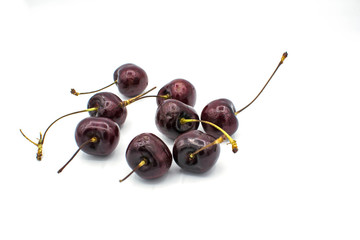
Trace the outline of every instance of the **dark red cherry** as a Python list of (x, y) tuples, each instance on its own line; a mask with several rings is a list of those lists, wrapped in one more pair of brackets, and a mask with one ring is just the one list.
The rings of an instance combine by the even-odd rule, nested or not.
[(179, 136), (179, 135), (188, 131), (193, 130), (198, 128), (199, 124), (198, 122), (192, 122), (183, 124), (179, 123), (181, 118), (190, 119), (195, 119), (199, 120), (199, 117), (196, 112), (194, 108), (179, 101), (174, 99), (168, 99), (161, 104), (158, 108), (156, 112), (155, 122), (157, 127), (159, 131), (169, 138), (174, 139)]
[[(142, 133), (134, 138), (129, 144), (126, 153), (126, 159), (130, 167), (133, 169), (137, 168), (136, 173), (141, 177), (147, 179), (152, 179), (160, 177), (167, 173), (172, 163), (172, 156), (170, 151), (166, 144), (158, 137), (151, 133)], [(142, 166), (138, 167), (142, 161), (144, 161)]]
[[(230, 135), (234, 134), (238, 128), (238, 120), (235, 114), (236, 112), (235, 108), (233, 104), (230, 100), (222, 98), (224, 99), (218, 99), (213, 101), (206, 105), (202, 111), (201, 116), (201, 120), (212, 122), (220, 127)], [(220, 131), (213, 127), (207, 124), (202, 123), (202, 126), (205, 132), (217, 138), (223, 135)]]
[(146, 72), (141, 68), (136, 65), (132, 64), (128, 63), (130, 64), (125, 64), (117, 68), (114, 73), (114, 81), (118, 81), (116, 83), (121, 94), (122, 94), (128, 97), (133, 97), (137, 95), (138, 95), (144, 91), (148, 84), (148, 78)]
[[(158, 95), (165, 95), (169, 94), (169, 98), (178, 100), (184, 103), (193, 107), (195, 105), (196, 101), (196, 91), (193, 85), (188, 81), (184, 79), (175, 79), (164, 86), (159, 90)], [(157, 103), (159, 107), (166, 99), (162, 98), (157, 98)]]
[(122, 101), (118, 96), (112, 93), (108, 92), (100, 92), (91, 97), (88, 102), (88, 108), (97, 108), (97, 110), (95, 111), (91, 111), (89, 112), (90, 116), (97, 117), (105, 117), (110, 119), (117, 123), (120, 127), (125, 121), (127, 116), (127, 110), (125, 106), (124, 107), (120, 107), (120, 105)]
[(75, 133), (75, 138), (76, 142), (79, 147), (90, 139), (94, 138), (97, 139), (93, 142), (90, 142), (82, 147), (81, 150), (89, 154), (100, 156), (107, 155), (114, 151), (118, 144), (120, 136), (120, 130), (118, 124), (111, 120), (107, 118), (101, 117), (88, 117), (79, 122), (76, 128)]
[(207, 171), (213, 167), (217, 160), (219, 156), (220, 152), (220, 145), (216, 144), (203, 150), (192, 156), (193, 153), (201, 148), (210, 144), (216, 140), (213, 136), (202, 132), (198, 130), (193, 130), (183, 134), (176, 138), (173, 148), (173, 155), (174, 159), (178, 166), (187, 171), (197, 173), (203, 173)]

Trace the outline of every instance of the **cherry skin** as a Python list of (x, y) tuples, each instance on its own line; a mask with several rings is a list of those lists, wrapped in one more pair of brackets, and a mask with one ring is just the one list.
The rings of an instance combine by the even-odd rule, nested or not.
[(173, 148), (173, 155), (174, 159), (178, 166), (187, 171), (195, 173), (203, 173), (207, 171), (213, 167), (219, 157), (220, 153), (220, 145), (216, 144), (203, 150), (191, 157), (191, 154), (203, 147), (217, 140), (212, 136), (208, 134), (202, 132), (198, 130), (192, 130), (181, 135), (175, 140)]
[[(230, 100), (222, 98), (223, 99), (218, 99), (213, 101), (206, 105), (202, 111), (201, 116), (201, 120), (209, 121), (217, 125), (225, 131), (230, 135), (233, 135), (237, 131), (238, 127), (238, 120), (236, 116), (236, 111), (234, 105)], [(207, 124), (201, 124), (205, 132), (217, 138), (223, 135), (220, 131), (213, 127)]]
[(96, 142), (91, 142), (83, 146), (81, 150), (89, 154), (98, 156), (102, 156), (109, 155), (117, 146), (119, 141), (120, 135), (120, 129), (117, 123), (107, 118), (101, 117), (88, 117), (79, 122), (76, 128), (75, 133), (75, 138), (76, 142), (79, 147), (92, 138), (96, 138)]
[(145, 160), (145, 164), (139, 168), (135, 171), (139, 176), (145, 179), (152, 179), (160, 177), (167, 173), (172, 163), (172, 156), (170, 151), (166, 144), (158, 137), (151, 133), (142, 133), (134, 138), (129, 144), (126, 153), (126, 159), (130, 167), (133, 169), (137, 167), (141, 161)]
[(168, 99), (161, 104), (158, 108), (156, 112), (155, 122), (157, 127), (159, 131), (169, 138), (174, 139), (179, 136), (179, 135), (188, 131), (193, 130), (198, 128), (199, 124), (198, 122), (194, 122), (182, 124), (180, 122), (180, 118), (190, 119), (194, 119), (199, 120), (199, 117), (196, 112), (194, 108), (179, 101), (174, 99)]
[(114, 76), (114, 81), (116, 81), (116, 84), (121, 94), (125, 95), (127, 97), (133, 97), (137, 95), (138, 95), (144, 91), (148, 84), (148, 78), (146, 72), (141, 68), (134, 64), (132, 64), (128, 63), (121, 66), (116, 69), (113, 76)]
[(118, 96), (112, 93), (108, 92), (100, 92), (91, 97), (88, 102), (88, 108), (99, 108), (95, 111), (91, 111), (89, 112), (90, 116), (95, 117), (105, 117), (110, 119), (117, 123), (120, 127), (125, 121), (127, 116), (127, 111), (126, 107), (120, 107), (120, 105), (122, 101)]
[[(164, 86), (159, 90), (158, 95), (165, 95), (169, 94), (169, 98), (178, 100), (184, 103), (193, 107), (195, 105), (196, 101), (196, 91), (194, 86), (188, 81), (184, 79), (175, 79), (170, 82)], [(157, 103), (159, 107), (166, 99), (162, 98), (157, 98)]]

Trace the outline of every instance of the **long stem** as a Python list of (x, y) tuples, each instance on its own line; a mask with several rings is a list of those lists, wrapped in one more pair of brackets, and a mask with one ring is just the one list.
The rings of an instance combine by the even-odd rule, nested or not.
[(159, 98), (169, 99), (171, 97), (170, 94), (165, 94), (167, 95), (151, 95), (140, 97), (138, 100), (146, 98), (154, 97)]
[(283, 63), (285, 59), (288, 55), (288, 53), (286, 52), (284, 53), (283, 53), (282, 57), (276, 68), (264, 86), (254, 99), (247, 105), (241, 109), (239, 111), (235, 112), (235, 115), (239, 114), (241, 112), (251, 105), (260, 95), (268, 84), (277, 71), (278, 69)]
[(238, 151), (237, 144), (235, 140), (231, 138), (231, 136), (221, 128), (215, 124), (211, 122), (202, 120), (193, 119), (189, 119), (181, 118), (180, 121), (181, 124), (183, 124), (191, 122), (199, 122), (208, 124), (214, 127), (223, 133), (228, 139), (232, 146), (232, 150), (235, 154)]
[(70, 159), (63, 167), (58, 170), (58, 173), (61, 173), (67, 165), (71, 162), (81, 149), (87, 145), (87, 144), (92, 143), (97, 141), (97, 138), (96, 137), (92, 137), (92, 138), (82, 144)]
[(57, 122), (59, 120), (65, 117), (76, 114), (86, 112), (96, 111), (99, 109), (96, 107), (92, 108), (91, 108), (83, 110), (70, 113), (62, 116), (57, 119), (51, 123), (47, 129), (45, 131), (42, 139), (42, 143), (44, 143), (45, 136), (47, 132), (53, 124)]
[(147, 162), (147, 161), (144, 157), (141, 162), (125, 177), (123, 179), (119, 180), (119, 182), (123, 182), (124, 181), (130, 176), (137, 170), (141, 167), (145, 165)]
[(119, 105), (121, 107), (125, 107), (130, 104), (143, 98), (145, 97), (143, 96), (154, 90), (155, 88), (156, 90), (156, 86), (147, 91), (141, 94), (139, 94), (139, 95), (129, 99), (121, 102)]
[(78, 92), (73, 88), (72, 88), (70, 92), (72, 92), (70, 93), (76, 96), (87, 94), (95, 93), (103, 90), (117, 83), (117, 80), (114, 81), (114, 82), (100, 89), (93, 91), (80, 93)]

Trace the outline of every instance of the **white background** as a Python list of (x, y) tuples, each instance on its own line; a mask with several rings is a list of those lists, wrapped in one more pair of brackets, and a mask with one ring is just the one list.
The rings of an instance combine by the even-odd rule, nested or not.
[[(206, 1), (184, 0), (180, 1), (42, 0), (2, 0), (0, 4), (0, 67), (2, 115), (0, 182), (1, 186), (0, 209), (0, 239), (272, 239), (360, 239), (360, 197), (359, 110), (360, 2), (356, 0), (306, 1)], [(230, 98), (238, 109), (246, 105), (259, 91), (276, 66), (285, 50), (290, 54), (265, 91), (253, 105), (238, 115), (240, 127), (234, 137), (239, 145), (239, 153), (233, 154), (230, 146), (223, 144), (219, 161), (210, 172), (202, 175), (187, 174), (174, 163), (167, 175), (155, 181), (146, 181), (134, 175), (123, 183), (117, 182), (130, 171), (123, 154), (131, 139), (142, 132), (152, 132), (163, 138), (171, 149), (173, 144), (157, 131), (154, 121), (156, 106), (155, 99), (150, 99), (128, 106), (128, 118), (122, 130), (119, 146), (112, 155), (102, 160), (81, 152), (61, 175), (56, 172), (77, 149), (74, 139), (74, 130), (78, 122), (88, 115), (84, 113), (60, 121), (49, 130), (45, 144), (43, 161), (39, 162), (35, 159), (36, 147), (21, 136), (20, 127), (33, 140), (54, 120), (61, 115), (86, 108), (88, 96), (75, 97), (69, 93), (70, 87), (81, 91), (93, 90), (111, 83), (113, 71), (120, 65), (130, 62), (141, 66), (149, 75), (149, 87), (159, 87), (176, 78), (185, 78), (196, 86), (198, 99), (195, 107), (199, 114), (208, 102), (223, 97)], [(114, 86), (108, 90), (118, 94)]]

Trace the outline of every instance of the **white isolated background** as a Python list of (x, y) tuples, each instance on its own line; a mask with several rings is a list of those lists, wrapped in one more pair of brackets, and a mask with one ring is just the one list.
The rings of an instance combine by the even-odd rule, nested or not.
[[(1, 145), (0, 180), (1, 187), (0, 208), (0, 239), (249, 239), (360, 239), (360, 143), (359, 110), (360, 2), (356, 0), (306, 1), (217, 1), (67, 0), (1, 0), (0, 5), (0, 77), (2, 85)], [(172, 143), (157, 131), (154, 121), (156, 106), (155, 99), (145, 99), (128, 107), (128, 118), (122, 130), (119, 146), (113, 154), (101, 159), (80, 153), (61, 175), (56, 172), (77, 149), (74, 137), (75, 125), (88, 114), (84, 113), (59, 121), (49, 130), (44, 147), (44, 157), (41, 163), (35, 159), (36, 148), (20, 135), (20, 127), (33, 140), (54, 120), (61, 115), (86, 108), (88, 96), (73, 97), (69, 92), (71, 87), (81, 91), (93, 90), (111, 83), (113, 71), (120, 65), (130, 62), (141, 66), (149, 75), (149, 87), (159, 87), (176, 78), (186, 78), (195, 85), (198, 97), (195, 107), (199, 114), (208, 102), (221, 97), (230, 98), (238, 109), (246, 105), (260, 90), (278, 63), (284, 50), (290, 54), (267, 88), (255, 103), (239, 115), (239, 129), (234, 136), (239, 146), (239, 153), (233, 154), (229, 145), (221, 144), (221, 156), (214, 168), (202, 176), (182, 172), (174, 162), (167, 176), (153, 181), (146, 181), (134, 175), (122, 183), (117, 182), (130, 171), (124, 156), (128, 144), (133, 137), (143, 132), (152, 132), (161, 137), (172, 149)], [(107, 90), (118, 94), (116, 86)]]

